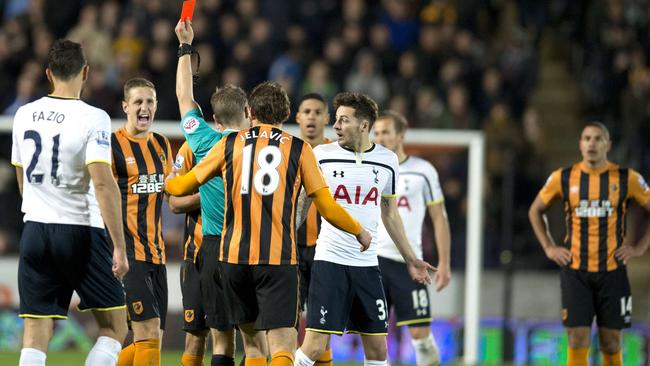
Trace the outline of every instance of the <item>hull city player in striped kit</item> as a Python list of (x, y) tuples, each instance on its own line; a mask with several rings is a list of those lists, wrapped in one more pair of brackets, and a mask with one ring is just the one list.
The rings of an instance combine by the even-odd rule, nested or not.
[[(114, 366), (127, 332), (124, 294), (119, 281), (128, 270), (119, 200), (119, 190), (111, 174), (110, 119), (106, 113), (79, 100), (89, 69), (80, 44), (74, 42), (57, 40), (48, 53), (47, 78), (53, 85), (53, 93), (19, 108), (14, 118), (13, 130), (12, 163), (16, 168), (18, 185), (23, 197), (22, 208), (25, 224), (21, 238), (18, 280), (20, 299), (20, 317), (24, 318), (24, 334), (19, 366), (44, 366), (49, 341), (53, 335), (54, 319), (66, 319), (72, 292), (77, 292), (81, 300), (78, 308), (83, 311), (92, 311), (99, 325), (99, 338), (85, 361), (85, 366)], [(110, 245), (104, 222), (113, 239), (113, 249)]]
[(155, 87), (150, 81), (140, 78), (134, 78), (125, 82), (122, 106), (127, 118), (125, 125), (112, 134), (113, 171), (122, 195), (122, 206), (127, 252), (131, 269), (123, 281), (134, 343), (125, 348), (120, 355), (118, 366), (159, 364), (160, 360), (160, 344), (165, 324), (167, 309), (167, 276), (165, 264), (165, 248), (161, 224), (162, 205), (164, 196), (163, 187), (165, 177), (171, 173), (172, 158), (170, 144), (166, 137), (149, 131), (154, 120), (157, 104)]
[[(621, 346), (621, 330), (630, 326), (632, 299), (625, 264), (628, 259), (642, 255), (650, 245), (650, 225), (648, 225), (644, 235), (636, 245), (625, 241), (627, 207), (631, 199), (650, 212), (650, 189), (641, 175), (632, 169), (623, 168), (608, 161), (607, 157), (611, 144), (608, 130), (601, 122), (590, 122), (582, 131), (579, 144), (583, 159), (579, 163), (553, 172), (531, 206), (529, 212), (529, 217), (536, 236), (547, 256), (561, 267), (562, 320), (569, 336), (568, 366), (587, 366), (592, 324), (595, 316), (598, 328), (600, 348), (604, 366), (618, 366), (622, 365)], [(567, 234), (564, 243), (558, 245), (550, 235), (544, 211), (556, 200), (562, 200), (565, 208)]]
[(370, 234), (338, 204), (334, 201), (320, 172), (311, 147), (300, 139), (283, 132), (280, 128), (289, 115), (289, 98), (279, 83), (265, 82), (254, 88), (249, 97), (250, 113), (253, 127), (231, 134), (220, 140), (205, 158), (187, 174), (168, 180), (166, 188), (171, 195), (181, 196), (189, 194), (219, 173), (223, 179), (226, 195), (226, 207), (219, 259), (221, 263), (222, 279), (232, 323), (239, 326), (243, 336), (247, 366), (266, 364), (266, 355), (261, 351), (263, 347), (255, 336), (262, 331), (267, 334), (272, 366), (289, 366), (293, 364), (293, 354), (297, 343), (296, 328), (299, 304), (297, 258), (294, 234), (297, 197), (302, 186), (315, 203), (321, 215), (338, 227), (355, 235), (363, 249), (370, 244)]
[[(436, 290), (440, 291), (448, 285), (450, 280), (450, 237), (449, 224), (444, 204), (444, 198), (435, 168), (427, 161), (414, 156), (407, 155), (404, 150), (404, 139), (408, 121), (401, 115), (392, 111), (386, 111), (380, 115), (374, 126), (375, 142), (381, 144), (397, 154), (399, 161), (399, 179), (397, 187), (397, 205), (411, 246), (418, 258), (422, 260), (422, 226), (427, 210), (433, 224), (439, 260), (435, 277)], [(431, 366), (440, 364), (439, 352), (430, 327), (431, 319), (428, 287), (408, 280), (408, 272), (399, 252), (384, 226), (380, 223), (378, 257), (386, 296), (390, 308), (395, 310), (398, 327), (407, 324), (416, 353), (416, 366)]]

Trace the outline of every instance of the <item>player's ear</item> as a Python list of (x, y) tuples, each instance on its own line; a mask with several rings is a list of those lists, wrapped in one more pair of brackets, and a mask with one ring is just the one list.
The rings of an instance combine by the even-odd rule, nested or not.
[(48, 68), (46, 68), (45, 73), (47, 78), (50, 83), (53, 83), (53, 78), (51, 70)]
[(127, 102), (123, 100), (122, 103), (122, 108), (125, 114), (128, 114), (128, 104)]
[(87, 81), (89, 74), (89, 65), (86, 64), (82, 69), (82, 80), (83, 82)]

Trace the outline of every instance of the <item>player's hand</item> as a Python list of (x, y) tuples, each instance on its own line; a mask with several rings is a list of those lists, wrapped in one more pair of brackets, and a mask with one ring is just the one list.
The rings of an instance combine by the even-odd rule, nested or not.
[(366, 229), (362, 227), (361, 230), (360, 234), (356, 235), (356, 237), (360, 244), (360, 251), (363, 252), (369, 248), (372, 240), (372, 236)]
[(128, 272), (129, 268), (127, 257), (125, 252), (118, 251), (114, 251), (113, 256), (113, 263), (112, 270), (114, 275), (117, 279), (121, 281), (126, 273)]
[(616, 250), (615, 255), (616, 259), (622, 261), (625, 265), (629, 259), (634, 257), (638, 257), (644, 254), (642, 248), (639, 246), (633, 246), (628, 244), (624, 244)]
[(545, 249), (545, 253), (548, 258), (556, 263), (560, 266), (565, 266), (569, 264), (571, 260), (571, 252), (566, 248), (554, 245)]
[(437, 271), (434, 277), (435, 282), (436, 286), (436, 291), (438, 292), (442, 290), (447, 287), (450, 282), (451, 278), (451, 271), (449, 265), (442, 265), (438, 264)]
[(407, 263), (407, 269), (412, 280), (413, 280), (421, 284), (431, 284), (431, 278), (428, 272), (429, 270), (434, 271), (438, 270), (430, 264), (422, 260), (417, 259)]
[(177, 36), (179, 43), (193, 44), (192, 43), (194, 36), (193, 29), (191, 25), (191, 22), (188, 18), (183, 21), (179, 21), (175, 28), (175, 32)]

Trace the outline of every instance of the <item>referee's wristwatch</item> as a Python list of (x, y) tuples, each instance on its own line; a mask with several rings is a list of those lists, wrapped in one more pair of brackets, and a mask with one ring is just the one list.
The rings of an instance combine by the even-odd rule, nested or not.
[(185, 55), (190, 55), (194, 52), (193, 49), (192, 45), (187, 43), (181, 43), (178, 49), (177, 53), (177, 57), (179, 57), (179, 58)]

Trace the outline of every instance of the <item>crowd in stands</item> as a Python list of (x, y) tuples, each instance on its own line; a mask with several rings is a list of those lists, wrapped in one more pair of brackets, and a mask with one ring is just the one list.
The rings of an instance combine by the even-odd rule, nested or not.
[[(271, 79), (284, 84), (294, 103), (303, 93), (318, 92), (330, 100), (342, 90), (363, 92), (375, 99), (382, 108), (389, 108), (407, 115), (411, 128), (484, 129), (488, 138), (488, 151), (486, 263), (498, 266), (500, 228), (497, 220), (502, 208), (500, 185), (509, 167), (515, 163), (526, 180), (529, 153), (538, 135), (538, 115), (527, 103), (536, 82), (538, 56), (537, 47), (545, 13), (537, 1), (427, 0), (200, 0), (197, 4), (193, 25), (196, 34), (194, 46), (201, 56), (195, 95), (204, 111), (209, 111), (209, 98), (216, 86), (231, 83), (249, 90), (260, 81)], [(175, 120), (179, 118), (175, 94), (176, 51), (178, 46), (173, 30), (181, 10), (177, 0), (3, 0), (0, 31), (0, 111), (10, 117), (19, 106), (48, 93), (48, 84), (43, 71), (48, 48), (55, 39), (65, 37), (83, 44), (91, 71), (82, 99), (105, 110), (114, 118), (122, 118), (121, 100), (123, 81), (135, 76), (150, 78), (156, 84), (159, 101), (157, 119)], [(457, 154), (451, 158), (441, 157), (436, 161), (446, 196), (452, 229), (454, 265), (461, 265), (464, 261), (466, 202), (466, 154)], [(617, 79), (629, 105), (618, 112), (640, 117), (634, 110), (646, 98), (650, 79), (641, 50), (648, 44), (633, 43), (636, 47), (626, 48), (630, 83)], [(601, 28), (603, 23), (622, 28), (625, 17), (611, 20), (607, 12), (593, 26)], [(2, 136), (3, 159), (7, 160), (10, 140)], [(603, 35), (604, 40), (622, 41), (623, 35), (616, 37)], [(592, 45), (619, 54), (601, 42)], [(525, 207), (534, 198), (525, 196), (521, 201)], [(528, 184), (536, 190), (541, 184), (539, 180)], [(176, 247), (169, 245), (171, 258)], [(608, 67), (602, 63), (590, 67)], [(644, 93), (637, 92), (639, 82)]]

